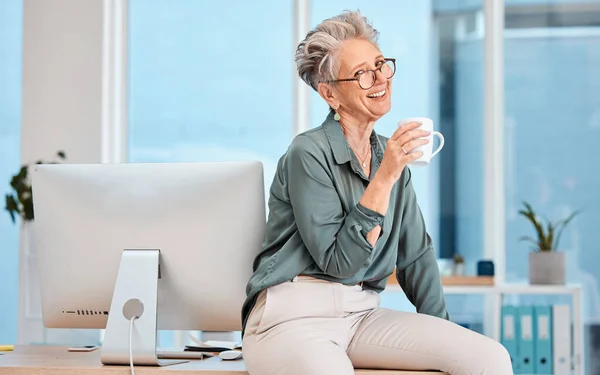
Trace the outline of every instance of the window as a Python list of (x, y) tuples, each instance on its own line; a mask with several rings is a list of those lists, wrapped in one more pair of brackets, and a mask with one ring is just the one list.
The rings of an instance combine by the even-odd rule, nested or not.
[[(21, 91), (22, 51), (22, 20), (23, 6), (22, 1), (5, 1), (0, 3), (0, 83), (0, 148), (2, 155), (0, 166), (0, 176), (3, 182), (3, 188), (8, 192), (10, 179), (20, 168)], [(18, 281), (19, 259), (19, 236), (18, 225), (13, 224), (7, 212), (3, 210), (0, 220), (1, 241), (0, 262), (0, 273), (3, 279), (3, 286), (0, 290), (0, 298), (2, 305), (0, 312), (0, 342), (17, 342), (17, 323), (19, 285)]]
[[(582, 285), (584, 333), (589, 339), (584, 343), (588, 374), (597, 373), (600, 365), (594, 354), (598, 352), (598, 319), (600, 315), (600, 297), (598, 293), (598, 271), (600, 267), (597, 224), (600, 220), (600, 177), (597, 172), (600, 164), (600, 95), (600, 5), (551, 7), (548, 1), (536, 6), (507, 8), (506, 30), (504, 34), (505, 56), (505, 125), (506, 239), (506, 281), (526, 281), (528, 276), (528, 256), (530, 244), (518, 241), (521, 236), (535, 235), (532, 224), (518, 213), (523, 201), (529, 202), (539, 216), (555, 221), (566, 217), (575, 210), (582, 209), (580, 215), (572, 221), (563, 233), (557, 249), (566, 253), (568, 281)], [(545, 303), (557, 303), (554, 299)]]
[[(434, 11), (435, 33), (433, 49), (438, 52), (434, 63), (438, 77), (436, 90), (440, 131), (445, 135), (446, 143), (439, 160), (438, 184), (439, 204), (438, 212), (439, 228), (439, 257), (451, 258), (456, 254), (463, 255), (467, 275), (476, 275), (476, 262), (488, 256), (484, 246), (484, 149), (484, 37), (485, 27), (482, 1), (470, 1), (468, 5), (462, 2), (445, 1), (436, 3)], [(485, 297), (469, 295), (447, 295), (448, 310), (453, 321), (482, 333), (491, 334), (484, 318)]]
[[(254, 2), (238, 1), (234, 3), (174, 2), (163, 0), (129, 0), (129, 137), (128, 158), (130, 162), (169, 162), (261, 160), (264, 166), (266, 198), (279, 158), (292, 140), (292, 70), (294, 66), (292, 38), (292, 2), (269, 2), (268, 7), (257, 6)], [(168, 346), (172, 337), (169, 332), (161, 332), (161, 345)]]
[(484, 35), (483, 12), (480, 1), (478, 5), (460, 13), (436, 11), (437, 29), (439, 84), (439, 97), (440, 127), (447, 140), (439, 171), (440, 211), (440, 257), (451, 257), (457, 253), (463, 255), (468, 265), (469, 274), (475, 274), (475, 263), (483, 257), (483, 182), (483, 143)]
[(226, 161), (261, 160), (264, 164), (266, 188), (270, 185), (279, 157), (284, 153), (292, 138), (292, 83), (293, 55), (291, 17), (292, 13), (291, 2), (269, 2), (268, 11), (252, 2), (237, 1), (235, 5), (221, 3), (130, 0), (129, 20), (129, 162)]

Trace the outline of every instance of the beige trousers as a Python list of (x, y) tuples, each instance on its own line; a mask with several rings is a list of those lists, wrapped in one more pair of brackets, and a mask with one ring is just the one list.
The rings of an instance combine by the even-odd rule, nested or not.
[(513, 375), (509, 354), (502, 345), (491, 339), (446, 320), (418, 313), (403, 312), (380, 308), (380, 296), (372, 291), (364, 290), (359, 286), (348, 286), (302, 276), (292, 281), (277, 285), (261, 292), (248, 320), (243, 341), (243, 349), (246, 366), (251, 375), (353, 375), (355, 368), (366, 368), (408, 370), (441, 370), (453, 375)]

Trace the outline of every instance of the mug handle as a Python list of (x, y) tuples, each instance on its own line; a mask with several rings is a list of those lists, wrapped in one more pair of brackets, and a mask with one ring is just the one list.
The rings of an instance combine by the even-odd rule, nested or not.
[(438, 136), (440, 143), (438, 147), (432, 154), (430, 158), (433, 158), (436, 154), (440, 152), (444, 145), (444, 139), (443, 135), (439, 132), (438, 131), (434, 131), (433, 134)]

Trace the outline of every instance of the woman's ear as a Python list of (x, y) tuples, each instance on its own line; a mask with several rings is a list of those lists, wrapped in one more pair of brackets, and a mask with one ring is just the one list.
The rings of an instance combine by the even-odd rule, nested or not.
[(318, 86), (318, 92), (322, 98), (326, 101), (331, 108), (338, 108), (339, 106), (339, 99), (337, 98), (337, 94), (333, 87), (329, 84), (323, 83), (319, 83)]

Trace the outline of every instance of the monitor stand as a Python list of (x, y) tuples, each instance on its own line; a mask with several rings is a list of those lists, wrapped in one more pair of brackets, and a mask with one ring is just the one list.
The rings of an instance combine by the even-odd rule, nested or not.
[(122, 255), (114, 290), (101, 352), (101, 362), (106, 365), (130, 365), (130, 318), (137, 317), (133, 322), (132, 333), (132, 343), (133, 365), (148, 366), (160, 366), (188, 362), (184, 360), (159, 360), (157, 356), (157, 331), (158, 280), (160, 276), (160, 270), (159, 266), (160, 250), (133, 250), (125, 249)]

